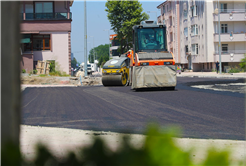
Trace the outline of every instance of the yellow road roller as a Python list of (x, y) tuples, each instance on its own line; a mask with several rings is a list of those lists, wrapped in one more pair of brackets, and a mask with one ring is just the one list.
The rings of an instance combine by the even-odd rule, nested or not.
[(124, 86), (128, 84), (129, 74), (129, 67), (130, 59), (126, 57), (119, 57), (111, 59), (104, 64), (102, 72), (102, 84), (105, 86)]

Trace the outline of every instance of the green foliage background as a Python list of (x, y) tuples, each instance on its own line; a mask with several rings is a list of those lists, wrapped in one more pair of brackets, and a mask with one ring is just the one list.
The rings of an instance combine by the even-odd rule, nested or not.
[(109, 44), (104, 44), (106, 45), (100, 45), (94, 48), (89, 51), (89, 58), (88, 58), (90, 63), (93, 63), (94, 61), (93, 51), (94, 53), (95, 51), (95, 59), (99, 60), (98, 61), (98, 66), (100, 66), (105, 63), (105, 62), (109, 60)]
[[(104, 142), (100, 137), (95, 138), (93, 144), (85, 148), (80, 148), (78, 153), (70, 152), (63, 157), (59, 158), (55, 157), (48, 149), (47, 147), (41, 144), (37, 145), (36, 158), (32, 161), (27, 161), (21, 156), (20, 149), (16, 147), (11, 144), (2, 145), (2, 165), (6, 165), (39, 166), (79, 166), (86, 165), (84, 166), (92, 165), (99, 166), (103, 165), (108, 166), (137, 166), (135, 165), (144, 166), (192, 166), (196, 165), (192, 159), (193, 150), (185, 151), (181, 150), (175, 143), (173, 140), (176, 132), (172, 130), (164, 132), (160, 130), (157, 126), (151, 125), (146, 132), (147, 136), (143, 145), (141, 148), (137, 148), (131, 145), (128, 137), (124, 137), (119, 148), (112, 152), (110, 149)], [(199, 163), (200, 166), (217, 166), (221, 165), (225, 166), (234, 165), (242, 166), (244, 165), (243, 161), (234, 162), (230, 161), (230, 154), (227, 150), (223, 150), (219, 151), (214, 149), (209, 149), (207, 155), (202, 163)]]
[(124, 0), (118, 1), (107, 0), (106, 5), (105, 3), (106, 8), (105, 11), (107, 12), (107, 16), (112, 28), (117, 35), (120, 43), (120, 53), (122, 54), (127, 51), (128, 47), (132, 47), (132, 27), (135, 25), (139, 25), (141, 21), (147, 20), (149, 19), (149, 15), (144, 12), (143, 11), (142, 5), (138, 0), (132, 1), (128, 1)]

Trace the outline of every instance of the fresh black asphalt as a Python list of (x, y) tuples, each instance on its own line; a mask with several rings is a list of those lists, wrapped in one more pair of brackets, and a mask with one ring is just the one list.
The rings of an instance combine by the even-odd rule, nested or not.
[(178, 78), (178, 83), (175, 91), (160, 89), (151, 89), (135, 91), (130, 89), (130, 87), (105, 87), (101, 86), (79, 87), (66, 87), (26, 88), (22, 94), (22, 124), (29, 125), (67, 128), (91, 130), (138, 133), (144, 133), (148, 123), (154, 122), (159, 124), (164, 130), (174, 126), (181, 128), (182, 134), (178, 137), (193, 138), (228, 139), (239, 140), (245, 140), (245, 94), (232, 92), (225, 92), (193, 88), (189, 85), (202, 84), (210, 84), (230, 82), (240, 82), (240, 80), (224, 79), (192, 78)]

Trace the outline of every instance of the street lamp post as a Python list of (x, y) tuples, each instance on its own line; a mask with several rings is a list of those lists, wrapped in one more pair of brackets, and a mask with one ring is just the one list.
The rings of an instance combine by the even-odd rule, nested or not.
[(109, 35), (110, 37), (109, 33), (110, 29), (106, 29), (103, 31), (108, 31), (109, 44), (109, 60), (110, 58), (110, 39)]
[(156, 13), (156, 19), (158, 23), (157, 12), (155, 11), (147, 11), (147, 13)]
[(84, 2), (84, 76), (87, 76), (87, 26), (86, 11), (86, 0)]

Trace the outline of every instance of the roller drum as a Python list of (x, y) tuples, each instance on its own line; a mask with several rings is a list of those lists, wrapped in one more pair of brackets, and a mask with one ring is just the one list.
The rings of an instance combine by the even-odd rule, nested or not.
[(125, 77), (124, 79), (123, 75), (103, 75), (102, 78), (102, 84), (105, 86), (124, 86), (126, 84)]

